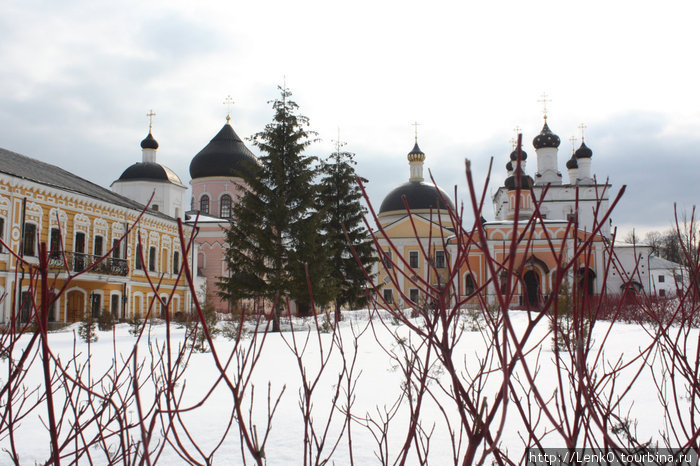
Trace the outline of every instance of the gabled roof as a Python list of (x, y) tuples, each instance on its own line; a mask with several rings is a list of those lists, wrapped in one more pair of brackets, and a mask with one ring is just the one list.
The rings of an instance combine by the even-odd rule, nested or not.
[(670, 261), (654, 255), (650, 255), (649, 260), (649, 267), (651, 270), (662, 269), (667, 270), (680, 269), (682, 266), (676, 262)]
[[(24, 155), (0, 148), (0, 173), (31, 181), (65, 191), (79, 194), (122, 207), (142, 212), (145, 206), (137, 202), (113, 192), (103, 187), (82, 178), (61, 168)], [(148, 214), (165, 219), (174, 220), (173, 218), (159, 211), (148, 210)]]

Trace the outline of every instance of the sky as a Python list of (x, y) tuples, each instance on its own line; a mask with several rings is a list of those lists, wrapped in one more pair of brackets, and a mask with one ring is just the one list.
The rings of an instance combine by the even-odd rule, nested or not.
[[(154, 109), (153, 134), (160, 144), (157, 161), (173, 169), (188, 185), (190, 161), (225, 124), (227, 95), (232, 95), (231, 124), (243, 139), (261, 130), (273, 118), (269, 101), (279, 96), (278, 86), (285, 83), (319, 138), (308, 153), (322, 158), (332, 152), (338, 136), (356, 156), (358, 174), (368, 179), (368, 193), (377, 209), (386, 193), (409, 178), (407, 155), (414, 145), (414, 122), (418, 122), (418, 141), (435, 181), (451, 194), (457, 185), (459, 201), (467, 197), (463, 159), (470, 159), (476, 184), (484, 185), (491, 157), (494, 162), (488, 196), (502, 184), (516, 126), (521, 128), (530, 176), (536, 171), (533, 141), (543, 124), (542, 94), (546, 92), (549, 127), (560, 136), (559, 165), (566, 181), (565, 163), (572, 151), (571, 137), (581, 138), (578, 126), (585, 123), (585, 143), (593, 150), (592, 171), (601, 181), (609, 178), (614, 194), (625, 184), (627, 193), (611, 217), (622, 233), (667, 229), (673, 222), (674, 203), (688, 215), (700, 196), (700, 62), (698, 58), (700, 4), (696, 1), (532, 1), (330, 1), (121, 1), (69, 0), (63, 1), (5, 0), (0, 20), (0, 147), (52, 163), (108, 188), (130, 164), (141, 160), (140, 142), (148, 133), (148, 110)], [(484, 217), (494, 216), (489, 199)]]

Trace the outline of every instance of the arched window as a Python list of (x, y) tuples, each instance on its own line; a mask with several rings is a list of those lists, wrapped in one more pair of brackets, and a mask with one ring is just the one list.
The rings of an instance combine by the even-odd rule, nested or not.
[(476, 285), (472, 274), (468, 273), (466, 276), (465, 281), (465, 286), (464, 295), (467, 296), (474, 294), (476, 287)]
[(203, 214), (209, 214), (209, 196), (207, 195), (203, 195), (200, 200), (200, 212)]
[(220, 204), (220, 218), (231, 218), (231, 205), (232, 199), (227, 193), (221, 197)]

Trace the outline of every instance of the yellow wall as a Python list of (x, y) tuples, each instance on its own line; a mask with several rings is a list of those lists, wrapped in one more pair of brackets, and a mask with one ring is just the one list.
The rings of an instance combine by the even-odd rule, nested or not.
[[(127, 225), (131, 226), (137, 222), (140, 212), (82, 195), (3, 175), (0, 179), (0, 218), (4, 218), (3, 238), (13, 251), (21, 253), (22, 213), (25, 212), (25, 222), (35, 224), (39, 236), (34, 255), (25, 257), (28, 265), (25, 269), (25, 278), (20, 287), (25, 290), (29, 285), (28, 274), (29, 267), (38, 264), (38, 244), (43, 242), (50, 247), (50, 231), (52, 227), (60, 228), (64, 251), (70, 254), (76, 250), (76, 232), (82, 232), (85, 236), (84, 254), (94, 255), (95, 236), (103, 236), (103, 255), (111, 248), (113, 240), (119, 238), (126, 230)], [(78, 293), (83, 295), (83, 313), (90, 308), (90, 295), (101, 294), (101, 308), (110, 309), (112, 294), (126, 294), (126, 313), (122, 317), (127, 318), (132, 316), (136, 296), (143, 296), (141, 307), (145, 309), (145, 298), (154, 293), (144, 271), (135, 270), (135, 258), (139, 235), (143, 244), (144, 256), (144, 269), (148, 269), (148, 251), (153, 245), (157, 253), (157, 266), (155, 272), (150, 272), (152, 282), (161, 284), (159, 294), (168, 296), (174, 288), (178, 308), (170, 307), (172, 312), (189, 310), (189, 291), (182, 281), (178, 283), (172, 269), (172, 254), (180, 249), (176, 221), (146, 213), (122, 243), (121, 248), (126, 247), (127, 275), (122, 277), (111, 268), (82, 274), (74, 278), (65, 286), (69, 274), (60, 265), (63, 259), (56, 259), (52, 273), (55, 280), (51, 286), (57, 290), (65, 287), (65, 292), (57, 304), (57, 320), (64, 321), (75, 316), (75, 311), (69, 315), (69, 290), (76, 304)], [(19, 276), (16, 272), (16, 259), (6, 251), (0, 252), (0, 284), (7, 295), (1, 308), (7, 321), (9, 311), (18, 307)], [(181, 268), (185, 259), (180, 251), (179, 264)], [(72, 275), (74, 262), (68, 257)], [(160, 305), (155, 308), (155, 315), (160, 315)], [(26, 208), (23, 209), (23, 201), (26, 197)]]

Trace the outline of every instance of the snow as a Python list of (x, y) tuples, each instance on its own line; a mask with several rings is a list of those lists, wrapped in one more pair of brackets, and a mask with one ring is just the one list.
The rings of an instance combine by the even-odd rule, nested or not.
[[(254, 333), (250, 327), (242, 342), (249, 343), (256, 337), (263, 352), (250, 380), (255, 392), (252, 417), (260, 435), (266, 422), (268, 387), (273, 401), (283, 390), (265, 449), (267, 465), (302, 464), (304, 431), (300, 409), (301, 375), (292, 349), (295, 344), (304, 351), (302, 359), (308, 378), (314, 378), (322, 355), (330, 353), (329, 366), (322, 375), (313, 397), (313, 419), (321, 425), (332, 411), (334, 416), (327, 444), (329, 449), (342, 428), (343, 413), (332, 409), (331, 398), (342, 370), (342, 357), (332, 344), (333, 334), (311, 332), (313, 320), (296, 319), (281, 333)], [(344, 344), (347, 362), (354, 356), (353, 342), (358, 342), (355, 373), (358, 377), (352, 411), (357, 420), (351, 424), (355, 464), (378, 464), (378, 443), (360, 419), (370, 416), (375, 420), (392, 407), (401, 394), (403, 375), (401, 371), (402, 348), (397, 339), (417, 344), (417, 340), (406, 325), (398, 325), (385, 313), (371, 318), (367, 310), (346, 312), (338, 333)], [(202, 405), (182, 415), (182, 421), (197, 444), (207, 453), (215, 447), (225, 433), (233, 405), (230, 390), (221, 382)], [(597, 346), (604, 342), (604, 352), (595, 367), (605, 369), (604, 361), (632, 361), (632, 366), (622, 374), (621, 382), (632, 376), (642, 362), (632, 360), (652, 341), (647, 328), (638, 325), (617, 323), (609, 330), (609, 323), (601, 322), (594, 329), (593, 338)], [(663, 426), (663, 411), (649, 371), (644, 369), (620, 407), (636, 423), (640, 439), (659, 439), (659, 431)], [(44, 463), (50, 454), (44, 405), (16, 426), (16, 442), (22, 464)], [(539, 364), (535, 382), (542, 393), (549, 394), (556, 388), (557, 376), (547, 320), (539, 323), (529, 341), (527, 359), (533, 368)], [(129, 324), (120, 324), (111, 332), (98, 332), (99, 340), (89, 346), (93, 376), (109, 369), (116, 351), (119, 362), (134, 349), (135, 337), (129, 333)], [(213, 385), (217, 372), (212, 353), (192, 353), (182, 383), (184, 406), (199, 401)], [(427, 397), (423, 410), (423, 428), (433, 430), (429, 464), (453, 464), (451, 438), (445, 427), (445, 420), (434, 399)], [(468, 317), (463, 317), (465, 329), (456, 347), (455, 361), (463, 362), (463, 371), (475, 371), (488, 343), (480, 332), (474, 330)], [(390, 424), (387, 448), (392, 462), (404, 441), (408, 419), (407, 403), (404, 399)], [(509, 408), (501, 442), (517, 459), (522, 452), (523, 427), (515, 410)], [(242, 464), (238, 431), (234, 425), (213, 457), (215, 464)], [(76, 326), (48, 334), (52, 351), (66, 363), (73, 355)], [(166, 325), (149, 326), (149, 334), (138, 344), (138, 356), (147, 362), (146, 371), (158, 372), (151, 365), (148, 341), (156, 348), (166, 340)], [(445, 375), (436, 366), (431, 387), (435, 396), (447, 409), (451, 422), (457, 422), (457, 414), (446, 393), (438, 389), (438, 381), (450, 385)], [(43, 376), (38, 358), (32, 366), (24, 384), (29, 387), (42, 387)], [(235, 344), (220, 334), (215, 339), (215, 349), (220, 358), (226, 360)], [(343, 436), (331, 459), (333, 464), (349, 464), (349, 450)], [(159, 461), (163, 464), (181, 464), (184, 460), (168, 445)], [(523, 311), (511, 311), (514, 327), (519, 333), (528, 324), (528, 314)], [(496, 372), (486, 382), (486, 396), (492, 401), (501, 379)], [(170, 337), (175, 346), (185, 343), (185, 328), (172, 325)], [(560, 436), (551, 434), (544, 438), (546, 447), (562, 447)], [(86, 361), (88, 345), (78, 340), (78, 361)], [(146, 385), (141, 393), (144, 403), (151, 402), (153, 394)], [(7, 359), (0, 362), (1, 387), (7, 374)], [(24, 335), (12, 357), (16, 360), (20, 348), (28, 343), (30, 336)], [(0, 450), (9, 448), (8, 437), (0, 437)], [(96, 464), (107, 461), (94, 449)], [(246, 393), (244, 405), (250, 407), (250, 392)], [(538, 429), (548, 429), (548, 421), (543, 420)], [(414, 464), (417, 458), (412, 453), (408, 464)], [(340, 406), (347, 403), (341, 392)], [(232, 375), (236, 361), (227, 370)], [(0, 462), (10, 461), (5, 454)]]

